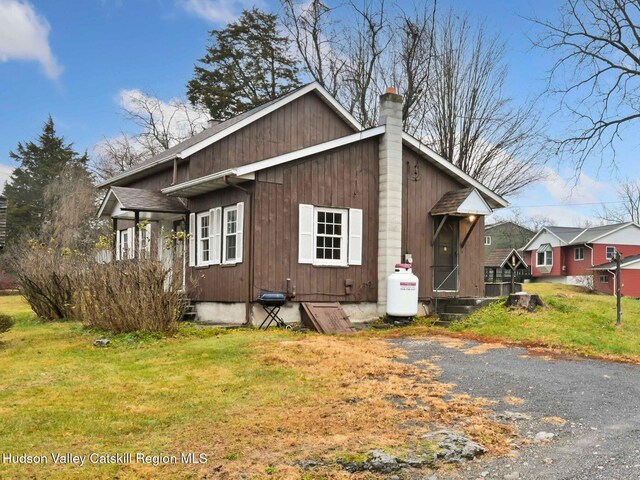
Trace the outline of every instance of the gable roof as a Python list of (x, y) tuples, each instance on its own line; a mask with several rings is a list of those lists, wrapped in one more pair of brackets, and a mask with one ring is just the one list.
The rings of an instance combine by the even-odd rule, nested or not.
[(592, 243), (608, 235), (633, 225), (640, 229), (640, 226), (632, 222), (622, 223), (585, 228), (571, 227), (545, 226), (538, 232), (524, 248), (525, 251), (544, 230), (557, 237), (565, 246), (579, 244)]
[(572, 243), (590, 243), (610, 234), (627, 227), (635, 224), (631, 222), (627, 222), (625, 223), (621, 223), (609, 225), (594, 227), (587, 228), (572, 240)]
[(520, 253), (516, 249), (512, 248), (499, 248), (492, 251), (490, 255), (485, 259), (485, 267), (494, 267), (501, 268), (505, 266), (509, 261), (512, 255), (516, 255), (525, 268), (528, 266)]
[(162, 212), (163, 213), (187, 213), (187, 209), (181, 201), (176, 198), (166, 196), (159, 192), (136, 188), (122, 187), (115, 186), (110, 188), (109, 192), (103, 200), (98, 213), (99, 218), (107, 211), (111, 212), (117, 205), (121, 210), (126, 211)]
[(323, 100), (340, 116), (357, 131), (363, 130), (361, 124), (343, 107), (317, 82), (312, 82), (282, 96), (276, 99), (267, 102), (252, 109), (206, 129), (199, 133), (135, 166), (101, 183), (97, 187), (105, 187), (113, 185), (124, 179), (137, 176), (148, 170), (173, 160), (185, 158), (199, 151), (276, 110), (286, 105), (310, 92), (315, 92)]
[(492, 209), (474, 188), (468, 187), (445, 193), (435, 204), (430, 213), (433, 215), (487, 215), (492, 213)]

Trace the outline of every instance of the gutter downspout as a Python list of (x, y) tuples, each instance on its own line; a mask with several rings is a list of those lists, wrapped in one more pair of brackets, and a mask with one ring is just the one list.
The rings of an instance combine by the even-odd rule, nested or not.
[(254, 265), (254, 237), (253, 233), (254, 219), (254, 191), (237, 185), (230, 182), (228, 176), (224, 176), (224, 182), (227, 186), (235, 188), (246, 193), (248, 206), (249, 220), (249, 227), (248, 231), (249, 239), (249, 245), (247, 262), (248, 264), (248, 274), (247, 289), (245, 307), (245, 322), (247, 326), (251, 326), (251, 304), (253, 300)]
[(614, 284), (613, 291), (613, 296), (616, 296), (616, 289), (615, 284), (616, 286), (616, 273), (613, 272), (615, 271), (609, 270), (605, 270), (613, 276), (613, 286)]

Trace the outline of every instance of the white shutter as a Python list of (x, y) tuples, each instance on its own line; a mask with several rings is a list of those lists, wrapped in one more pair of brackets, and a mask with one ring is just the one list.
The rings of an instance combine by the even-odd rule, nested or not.
[(313, 243), (314, 237), (314, 209), (313, 205), (301, 204), (299, 206), (299, 240), (298, 249), (299, 257), (298, 261), (302, 264), (309, 264), (313, 263), (314, 255), (314, 247)]
[(121, 242), (120, 244), (121, 236), (121, 232), (117, 229), (115, 233), (116, 235), (116, 244), (115, 259), (117, 260), (121, 260)]
[(241, 264), (243, 256), (243, 233), (244, 211), (244, 202), (237, 203), (237, 221), (236, 232), (237, 230), (236, 239), (236, 262)]
[(209, 228), (210, 234), (210, 264), (220, 264), (221, 260), (221, 228), (222, 220), (221, 218), (222, 210), (221, 206), (210, 210), (210, 224)]
[(189, 215), (189, 250), (188, 254), (189, 258), (189, 266), (194, 267), (196, 263), (196, 216), (194, 212)]
[(351, 265), (362, 265), (362, 247), (363, 213), (362, 209), (349, 209), (349, 230), (348, 253), (348, 263)]
[(128, 234), (129, 254), (129, 258), (131, 259), (135, 258), (135, 248), (136, 244), (135, 233), (135, 227), (130, 227), (128, 230)]

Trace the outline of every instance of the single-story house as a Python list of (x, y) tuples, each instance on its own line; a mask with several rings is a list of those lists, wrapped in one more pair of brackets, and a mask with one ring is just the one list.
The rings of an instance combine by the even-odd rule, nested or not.
[[(185, 256), (184, 281), (196, 304), (199, 319), (224, 322), (261, 322), (265, 314), (255, 300), (262, 291), (288, 292), (291, 301), (282, 313), (289, 322), (300, 319), (298, 302), (340, 302), (353, 321), (371, 319), (385, 313), (387, 300), (386, 281), (397, 263), (410, 262), (419, 280), (419, 299), (426, 302), (435, 297), (483, 296), (484, 217), (496, 209), (509, 205), (507, 201), (402, 130), (402, 97), (392, 89), (380, 97), (380, 125), (365, 129), (318, 83), (312, 83), (229, 120), (222, 122), (102, 183), (107, 192), (98, 214), (113, 221), (115, 259), (136, 255), (136, 239), (152, 254), (164, 259), (176, 254)], [(161, 240), (170, 231), (189, 232), (183, 253)], [(141, 220), (149, 221), (147, 228), (139, 229)]]
[[(621, 295), (636, 298), (640, 298), (640, 255), (632, 255), (630, 256), (621, 258), (621, 263), (620, 267), (621, 275)], [(609, 294), (615, 294), (616, 284), (616, 277), (618, 274), (617, 266), (615, 261), (610, 261), (596, 266), (591, 269), (594, 274), (594, 281), (593, 286), (596, 291)]]
[(525, 253), (524, 259), (531, 267), (531, 274), (534, 280), (539, 281), (584, 285), (585, 277), (592, 276), (592, 267), (611, 261), (618, 250), (624, 257), (640, 254), (640, 226), (632, 222), (586, 228), (547, 226), (542, 228), (523, 249)]

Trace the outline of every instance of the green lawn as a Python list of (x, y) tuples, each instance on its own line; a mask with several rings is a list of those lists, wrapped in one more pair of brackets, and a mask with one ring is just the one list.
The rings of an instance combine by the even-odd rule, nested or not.
[[(402, 448), (436, 425), (457, 425), (497, 454), (509, 450), (510, 432), (491, 420), (482, 400), (451, 395), (451, 386), (438, 382), (433, 371), (395, 361), (400, 353), (374, 335), (328, 336), (281, 331), (202, 329), (183, 326), (173, 338), (116, 336), (108, 348), (93, 347), (93, 341), (101, 335), (73, 322), (39, 323), (18, 296), (0, 296), (0, 312), (7, 312), (16, 318), (14, 329), (0, 336), (0, 454), (48, 455), (49, 465), (10, 465), (0, 462), (0, 478), (207, 478), (234, 479), (244, 472), (250, 479), (349, 479), (349, 475), (334, 464), (307, 473), (296, 466), (296, 461), (317, 458), (332, 462), (341, 456), (358, 455), (372, 448)], [(151, 465), (139, 463), (116, 464), (52, 465), (51, 453), (87, 455), (92, 453), (113, 455), (126, 452), (153, 455), (207, 454), (208, 464)]]
[(585, 355), (616, 358), (622, 360), (640, 360), (640, 301), (634, 299), (622, 298), (623, 326), (615, 327), (616, 312), (615, 297), (608, 295), (589, 294), (579, 287), (553, 284), (537, 283), (525, 285), (526, 291), (539, 294), (546, 306), (533, 313), (522, 311), (510, 311), (503, 306), (503, 302), (498, 302), (473, 314), (464, 321), (451, 326), (450, 331), (487, 338), (543, 345)]

